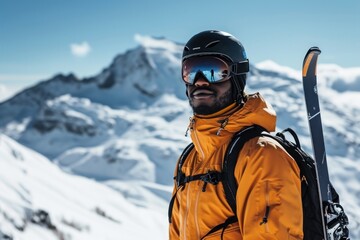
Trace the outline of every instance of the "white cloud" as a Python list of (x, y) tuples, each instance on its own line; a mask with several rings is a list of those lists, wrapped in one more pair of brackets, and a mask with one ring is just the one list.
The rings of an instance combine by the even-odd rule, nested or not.
[(91, 50), (91, 46), (88, 44), (89, 43), (85, 41), (81, 43), (74, 43), (70, 45), (71, 51), (72, 54), (77, 57), (85, 57), (89, 54)]

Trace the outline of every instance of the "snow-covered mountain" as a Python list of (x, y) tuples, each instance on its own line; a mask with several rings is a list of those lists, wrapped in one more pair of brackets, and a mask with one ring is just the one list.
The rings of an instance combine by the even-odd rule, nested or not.
[[(0, 110), (0, 126), (4, 126), (12, 122), (21, 122), (27, 119), (32, 119), (41, 109), (45, 102), (65, 94), (70, 94), (75, 97), (82, 98), (86, 98), (94, 102), (109, 106), (113, 108), (125, 107), (138, 108), (142, 108), (151, 104), (164, 93), (173, 94), (179, 98), (184, 99), (184, 87), (181, 81), (178, 72), (180, 64), (179, 59), (181, 52), (182, 46), (165, 39), (158, 39), (146, 38), (142, 40), (143, 45), (135, 49), (129, 51), (116, 57), (110, 66), (104, 69), (101, 73), (94, 77), (79, 80), (74, 74), (65, 75), (59, 74), (48, 80), (40, 83), (23, 91), (1, 105)], [(17, 136), (19, 129), (5, 129), (5, 133), (11, 136)], [(150, 48), (147, 46), (148, 42), (153, 42)]]
[[(140, 46), (116, 57), (110, 66), (104, 69), (99, 75), (85, 79), (78, 79), (73, 75), (64, 76), (60, 74), (25, 90), (12, 98), (0, 104), (0, 128), (2, 132), (24, 145), (50, 158), (48, 165), (57, 169), (54, 164), (65, 171), (82, 177), (76, 177), (61, 173), (69, 179), (81, 179), (84, 183), (89, 178), (97, 180), (92, 183), (118, 194), (114, 199), (124, 199), (134, 208), (141, 206), (146, 211), (156, 205), (161, 209), (159, 215), (154, 215), (155, 220), (166, 211), (166, 203), (170, 196), (174, 166), (178, 155), (190, 140), (184, 136), (191, 112), (186, 99), (184, 86), (180, 78), (180, 60), (182, 45), (165, 39), (137, 36)], [(360, 105), (360, 68), (345, 69), (334, 65), (318, 65), (318, 74), (322, 113), (331, 178), (339, 193), (350, 218), (353, 239), (360, 239), (360, 199), (360, 167), (358, 160), (360, 156)], [(301, 83), (301, 72), (267, 61), (251, 66), (247, 92), (261, 92), (277, 111), (279, 130), (290, 126), (297, 131), (305, 149), (311, 151), (306, 114)], [(154, 240), (166, 237), (166, 224), (159, 223), (159, 232), (154, 233)], [(72, 199), (73, 184), (65, 187), (71, 203), (84, 200)], [(0, 183), (10, 182), (16, 185), (32, 177), (24, 174), (17, 183), (6, 179)], [(43, 201), (52, 201), (53, 192), (45, 192)], [(28, 187), (27, 194), (22, 200), (29, 201), (28, 197), (35, 189)], [(127, 216), (133, 220), (141, 216), (135, 211)], [(80, 196), (85, 188), (74, 187)], [(9, 154), (3, 159), (2, 155), (0, 161), (16, 161), (9, 159)], [(60, 179), (48, 175), (56, 185)], [(4, 222), (12, 222), (4, 218), (0, 223), (0, 233)], [(17, 194), (23, 190), (14, 189), (10, 194)], [(119, 229), (117, 234), (127, 234), (126, 230)], [(141, 239), (140, 235), (123, 239)], [(100, 209), (104, 209), (109, 202), (105, 201)], [(4, 211), (5, 215), (12, 210), (8, 207)], [(47, 210), (53, 215), (52, 208), (48, 206)], [(28, 169), (31, 165), (24, 167), (17, 166), (21, 169)], [(7, 142), (15, 143), (3, 135)], [(134, 226), (134, 231), (142, 226)], [(79, 239), (75, 235), (71, 235), (73, 239)], [(110, 194), (107, 200), (112, 201)], [(82, 205), (90, 205), (85, 201)], [(56, 204), (61, 212), (60, 204)], [(0, 197), (0, 204), (4, 204)], [(90, 194), (85, 191), (83, 195)]]

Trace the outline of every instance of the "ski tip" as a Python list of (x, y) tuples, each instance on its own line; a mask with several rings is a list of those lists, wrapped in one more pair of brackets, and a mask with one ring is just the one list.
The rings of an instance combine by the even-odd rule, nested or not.
[(306, 54), (303, 62), (302, 75), (304, 77), (306, 77), (308, 74), (309, 69), (310, 65), (310, 62), (314, 60), (315, 62), (314, 67), (310, 69), (313, 75), (317, 75), (316, 74), (317, 56), (321, 53), (320, 49), (318, 47), (314, 46), (315, 47), (311, 47)]
[(317, 52), (319, 55), (321, 52), (321, 51), (318, 47), (314, 46), (312, 47), (308, 50), (307, 55), (312, 52)]

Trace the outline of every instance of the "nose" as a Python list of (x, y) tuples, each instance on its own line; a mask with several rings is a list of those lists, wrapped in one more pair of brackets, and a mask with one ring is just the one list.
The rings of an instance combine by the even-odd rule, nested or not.
[(199, 77), (194, 84), (196, 86), (209, 86), (210, 83), (203, 77)]

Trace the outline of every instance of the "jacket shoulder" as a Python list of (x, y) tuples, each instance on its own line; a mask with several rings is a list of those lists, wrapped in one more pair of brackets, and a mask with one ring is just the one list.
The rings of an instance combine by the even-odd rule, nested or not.
[(288, 172), (290, 170), (297, 175), (300, 175), (300, 170), (296, 162), (290, 154), (275, 140), (269, 137), (263, 136), (251, 139), (245, 143), (238, 157), (238, 160), (235, 171), (245, 171), (246, 169), (255, 172), (261, 170), (261, 171), (270, 175), (276, 176), (276, 175), (280, 176), (284, 175), (283, 171)]

